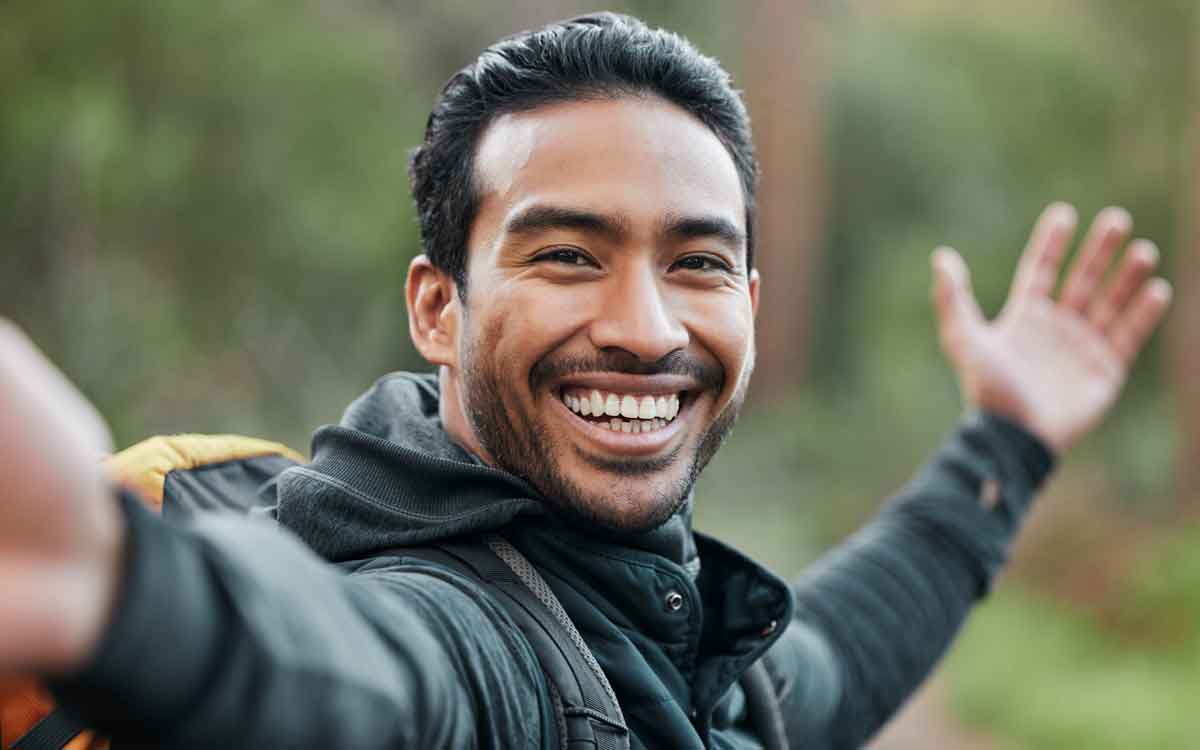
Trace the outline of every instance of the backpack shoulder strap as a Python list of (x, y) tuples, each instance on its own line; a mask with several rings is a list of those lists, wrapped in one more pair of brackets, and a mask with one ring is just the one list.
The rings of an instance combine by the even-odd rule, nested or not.
[(764, 743), (764, 750), (788, 750), (789, 745), (778, 695), (766, 666), (764, 656), (753, 663), (743, 674), (739, 682), (743, 689), (747, 704), (747, 712), (750, 723), (756, 735)]
[(629, 733), (614, 692), (599, 665), (549, 586), (529, 561), (508, 542), (497, 535), (487, 535), (476, 541), (466, 541), (397, 550), (405, 555), (442, 563), (484, 583), (499, 594), (496, 598), (529, 642), (548, 681), (559, 727), (560, 744), (563, 749), (627, 750), (630, 746)]
[(61, 750), (78, 735), (87, 728), (60, 708), (54, 708), (24, 734), (10, 745), (3, 745), (10, 750)]

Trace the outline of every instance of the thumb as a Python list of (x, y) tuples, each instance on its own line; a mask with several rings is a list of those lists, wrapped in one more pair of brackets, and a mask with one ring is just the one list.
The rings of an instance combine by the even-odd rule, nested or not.
[(932, 294), (939, 321), (939, 326), (943, 344), (948, 346), (960, 340), (985, 321), (972, 290), (968, 268), (959, 254), (950, 247), (939, 247), (933, 252), (932, 261), (934, 280)]
[(104, 420), (94, 407), (17, 326), (0, 316), (0, 414), (15, 420), (18, 413), (39, 415), (43, 421), (62, 422), (53, 426), (62, 428), (56, 437), (60, 453), (66, 440), (82, 450), (89, 460), (112, 450), (112, 439)]

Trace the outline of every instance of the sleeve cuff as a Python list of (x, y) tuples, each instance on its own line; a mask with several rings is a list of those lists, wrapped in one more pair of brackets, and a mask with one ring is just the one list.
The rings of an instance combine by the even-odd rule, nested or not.
[(1032, 489), (1039, 489), (1056, 465), (1056, 457), (1047, 444), (1019, 423), (1008, 418), (990, 412), (974, 410), (966, 416), (965, 425), (968, 429), (972, 427), (991, 437), (989, 442), (994, 442), (1002, 449), (1006, 447), (1016, 461), (1026, 472)]
[(1012, 542), (1020, 528), (1036, 493), (1054, 468), (1055, 458), (1044, 442), (1015, 421), (992, 413), (973, 411), (967, 414), (936, 455), (917, 475), (907, 489), (894, 499), (885, 512), (954, 550), (974, 568), (978, 595), (986, 594), (1008, 556)]

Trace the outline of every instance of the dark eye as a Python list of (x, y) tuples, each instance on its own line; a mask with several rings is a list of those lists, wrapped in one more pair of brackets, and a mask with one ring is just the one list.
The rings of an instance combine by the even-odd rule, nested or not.
[(731, 270), (728, 264), (716, 257), (707, 255), (689, 255), (675, 262), (674, 267), (685, 270), (696, 271), (727, 271)]
[(537, 261), (550, 261), (566, 265), (577, 266), (587, 266), (592, 265), (591, 259), (580, 251), (569, 248), (558, 248), (538, 256)]

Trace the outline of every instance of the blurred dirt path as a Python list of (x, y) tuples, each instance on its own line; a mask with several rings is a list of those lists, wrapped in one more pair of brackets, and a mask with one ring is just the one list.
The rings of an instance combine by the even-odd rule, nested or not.
[(962, 724), (950, 709), (947, 695), (948, 691), (944, 676), (940, 672), (933, 676), (894, 719), (867, 745), (873, 750), (996, 750), (997, 744), (993, 739)]

